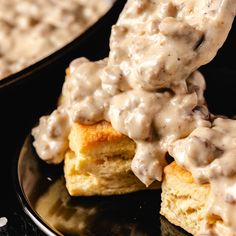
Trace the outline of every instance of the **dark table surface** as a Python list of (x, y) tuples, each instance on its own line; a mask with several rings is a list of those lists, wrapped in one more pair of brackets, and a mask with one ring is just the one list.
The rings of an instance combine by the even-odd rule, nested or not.
[[(13, 174), (13, 164), (15, 159), (18, 156), (21, 144), (26, 132), (28, 132), (30, 123), (28, 118), (26, 120), (27, 124), (23, 121), (24, 117), (18, 119), (17, 116), (21, 116), (20, 109), (17, 113), (12, 113), (9, 109), (3, 108), (5, 106), (1, 106), (2, 110), (6, 112), (6, 114), (1, 113), (1, 129), (0, 133), (1, 139), (0, 144), (1, 152), (0, 159), (1, 157), (0, 166), (0, 184), (1, 188), (0, 193), (0, 223), (1, 221), (1, 217), (5, 217), (7, 221), (6, 225), (0, 227), (0, 236), (31, 236), (44, 235), (32, 221), (25, 213), (21, 205), (16, 193), (14, 185)], [(14, 104), (19, 107), (21, 105), (14, 101)], [(7, 102), (13, 108), (13, 102)], [(22, 108), (21, 112), (24, 113), (25, 112), (25, 108)], [(4, 97), (5, 103), (6, 101), (6, 97)], [(31, 118), (33, 116), (28, 114)], [(23, 127), (26, 127), (25, 131)]]

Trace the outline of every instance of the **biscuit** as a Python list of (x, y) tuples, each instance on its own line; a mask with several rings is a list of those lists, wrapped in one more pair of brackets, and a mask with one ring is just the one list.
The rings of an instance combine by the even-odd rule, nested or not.
[[(69, 145), (70, 149), (66, 152), (64, 164), (64, 175), (65, 173), (66, 186), (70, 195), (75, 196), (109, 195), (114, 195), (127, 193), (147, 189), (145, 185), (134, 175), (131, 169), (131, 162), (134, 155), (136, 146), (133, 140), (113, 129), (110, 123), (103, 121), (93, 125), (83, 125), (75, 123), (72, 126), (69, 136)], [(155, 183), (149, 187), (150, 189), (158, 187), (159, 183)]]
[(202, 185), (195, 183), (191, 173), (182, 168), (175, 163), (177, 162), (173, 162), (164, 168), (164, 177), (162, 185), (162, 189), (161, 200), (162, 200), (160, 213), (166, 218), (173, 224), (179, 226), (191, 234), (195, 235), (200, 231), (200, 226), (206, 219), (204, 215), (207, 199), (210, 191), (210, 187), (209, 184), (204, 184)]

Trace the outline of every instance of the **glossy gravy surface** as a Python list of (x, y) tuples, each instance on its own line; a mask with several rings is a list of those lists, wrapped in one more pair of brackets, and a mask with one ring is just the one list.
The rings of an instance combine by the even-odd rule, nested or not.
[[(49, 116), (45, 116), (40, 119), (40, 124), (31, 132), (35, 138), (34, 145), (40, 157), (50, 163), (58, 163), (63, 160), (65, 152), (68, 148), (68, 136), (72, 122), (77, 122), (89, 125), (104, 120), (111, 122), (113, 128), (130, 137), (136, 142), (136, 153), (133, 159), (131, 167), (135, 175), (148, 186), (155, 180), (161, 181), (163, 167), (167, 164), (165, 158), (168, 152), (176, 159), (178, 163), (188, 169), (198, 181), (204, 180), (212, 184), (210, 202), (213, 208), (208, 210), (209, 214), (215, 214), (214, 206), (222, 207), (235, 204), (218, 196), (217, 190), (214, 186), (221, 185), (224, 180), (221, 174), (217, 172), (214, 182), (207, 176), (197, 175), (195, 165), (189, 160), (192, 159), (201, 166), (205, 166), (206, 172), (211, 168), (211, 163), (216, 163), (217, 168), (222, 168), (221, 162), (216, 161), (218, 156), (208, 154), (217, 146), (210, 138), (210, 144), (204, 148), (199, 148), (200, 138), (191, 141), (192, 133), (199, 131), (199, 136), (204, 135), (200, 130), (206, 130), (207, 135), (214, 131), (209, 112), (206, 106), (203, 94), (205, 87), (204, 79), (197, 69), (211, 60), (225, 41), (235, 15), (236, 1), (227, 0), (223, 1), (217, 0), (207, 1), (161, 0), (129, 0), (121, 14), (117, 23), (113, 26), (110, 41), (110, 52), (108, 58), (95, 62), (89, 61), (85, 58), (76, 59), (69, 65), (69, 72), (63, 86), (61, 102), (57, 109)], [(209, 226), (202, 226), (200, 234), (211, 235), (218, 230)], [(236, 232), (235, 224), (228, 221), (232, 212), (223, 218), (231, 232)], [(188, 152), (188, 147), (194, 149), (193, 153), (182, 160), (182, 153)], [(230, 188), (221, 187), (229, 192), (228, 196), (234, 195)], [(191, 145), (181, 145), (185, 137)], [(224, 146), (224, 153), (232, 147)], [(225, 132), (230, 141), (232, 136)], [(232, 174), (234, 181), (236, 183), (236, 175)], [(225, 126), (229, 125), (226, 120)], [(228, 169), (224, 168), (227, 173)]]

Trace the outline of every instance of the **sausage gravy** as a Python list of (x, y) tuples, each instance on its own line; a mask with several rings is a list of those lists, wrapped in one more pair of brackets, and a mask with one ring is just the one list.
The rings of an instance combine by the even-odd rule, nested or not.
[[(236, 0), (211, 0), (207, 1), (191, 0), (129, 0), (121, 14), (117, 23), (113, 26), (110, 41), (110, 52), (108, 57), (96, 62), (92, 62), (83, 57), (72, 61), (62, 91), (62, 101), (58, 107), (51, 115), (42, 117), (38, 126), (33, 129), (32, 133), (35, 139), (34, 145), (40, 157), (50, 163), (57, 163), (61, 162), (68, 147), (68, 136), (72, 122), (77, 122), (89, 125), (104, 120), (111, 122), (113, 128), (128, 136), (136, 142), (136, 153), (133, 159), (131, 167), (135, 175), (148, 186), (155, 180), (161, 181), (163, 167), (167, 164), (165, 158), (168, 152), (174, 157), (179, 164), (191, 172), (198, 182), (211, 183), (211, 191), (207, 216), (217, 215), (223, 219), (231, 233), (236, 232), (236, 142), (235, 133), (236, 121), (219, 118), (212, 121), (203, 96), (205, 86), (204, 77), (196, 70), (201, 66), (211, 61), (224, 42), (231, 27), (235, 14)], [(222, 235), (223, 230), (204, 225), (201, 230), (200, 235)]]

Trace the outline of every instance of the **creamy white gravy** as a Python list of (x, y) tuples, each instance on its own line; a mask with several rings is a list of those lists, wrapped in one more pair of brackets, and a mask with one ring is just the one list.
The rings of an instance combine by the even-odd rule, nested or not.
[[(190, 171), (196, 180), (200, 183), (210, 183), (210, 195), (206, 203), (206, 218), (208, 219), (202, 226), (202, 234), (207, 235), (236, 235), (236, 120), (233, 120), (225, 118), (215, 118), (211, 127), (198, 127), (187, 137), (185, 139), (179, 140), (170, 145), (168, 151), (175, 159), (178, 164)], [(222, 221), (224, 222), (222, 227)]]
[[(196, 71), (200, 66), (209, 62), (215, 55), (224, 42), (231, 27), (235, 15), (236, 1), (224, 0), (195, 1), (173, 0), (129, 0), (119, 18), (117, 24), (113, 26), (110, 41), (110, 52), (108, 58), (95, 62), (91, 62), (84, 58), (75, 59), (69, 66), (69, 72), (64, 83), (60, 105), (51, 115), (42, 117), (39, 125), (31, 131), (35, 139), (34, 145), (40, 157), (50, 163), (57, 163), (61, 162), (68, 147), (68, 135), (72, 123), (77, 122), (85, 124), (92, 124), (106, 119), (117, 130), (133, 139), (136, 143), (136, 153), (133, 159), (131, 167), (135, 175), (148, 186), (155, 180), (162, 181), (162, 170), (166, 163), (165, 157), (169, 151), (177, 159), (182, 159), (173, 151), (179, 139), (191, 137), (191, 133), (195, 130), (207, 130), (211, 133), (212, 126), (209, 112), (205, 104), (204, 96), (205, 82), (200, 72)], [(197, 154), (192, 158), (197, 162), (206, 163), (207, 169), (215, 158), (206, 156), (212, 149), (198, 149), (198, 141), (193, 142), (193, 148)], [(188, 157), (182, 163), (178, 162), (192, 172), (196, 178), (200, 179), (188, 164)], [(211, 195), (215, 206), (218, 199), (213, 186)], [(203, 232), (210, 235), (205, 228), (201, 227)], [(181, 146), (185, 151), (185, 146)]]
[(111, 5), (112, 1), (106, 0), (29, 0), (0, 0), (0, 79), (1, 79), (30, 65), (60, 48), (82, 33), (87, 28), (92, 24), (102, 15), (108, 10)]

